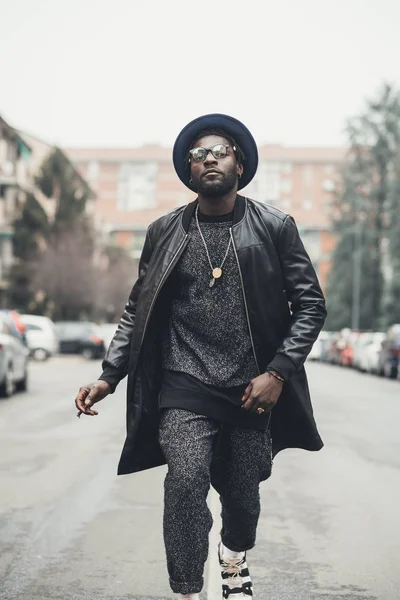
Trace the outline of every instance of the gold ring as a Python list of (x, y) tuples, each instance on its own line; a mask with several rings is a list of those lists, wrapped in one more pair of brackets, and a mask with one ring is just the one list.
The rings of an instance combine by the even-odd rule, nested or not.
[(258, 414), (260, 415), (266, 411), (261, 407), (260, 406), (257, 410)]

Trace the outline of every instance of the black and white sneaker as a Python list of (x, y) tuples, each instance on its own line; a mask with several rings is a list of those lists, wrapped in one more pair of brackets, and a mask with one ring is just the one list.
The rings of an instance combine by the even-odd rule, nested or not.
[(222, 583), (222, 595), (223, 599), (240, 600), (248, 600), (253, 597), (253, 587), (246, 561), (246, 552), (243, 558), (239, 559), (235, 558), (224, 560), (221, 555), (221, 544), (218, 545), (218, 554), (221, 571)]

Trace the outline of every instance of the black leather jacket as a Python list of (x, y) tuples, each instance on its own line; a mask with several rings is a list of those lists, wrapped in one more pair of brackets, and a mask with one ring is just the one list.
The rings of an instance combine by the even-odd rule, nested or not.
[[(315, 424), (303, 365), (323, 325), (326, 316), (325, 301), (315, 272), (292, 217), (275, 208), (238, 195), (235, 204), (231, 235), (242, 284), (244, 302), (254, 354), (260, 373), (274, 367), (285, 379), (283, 391), (272, 413), (271, 422), (274, 453), (288, 447), (298, 447), (317, 451), (323, 445)], [(168, 316), (168, 277), (185, 249), (188, 237), (187, 231), (197, 203), (195, 201), (160, 218), (149, 226), (139, 266), (139, 276), (133, 288), (116, 332), (103, 363), (103, 372), (100, 378), (109, 382), (113, 388), (128, 373), (127, 410), (127, 437), (119, 465), (118, 473), (129, 473), (165, 463), (158, 442), (158, 396), (161, 377), (161, 361), (159, 335), (162, 326)]]

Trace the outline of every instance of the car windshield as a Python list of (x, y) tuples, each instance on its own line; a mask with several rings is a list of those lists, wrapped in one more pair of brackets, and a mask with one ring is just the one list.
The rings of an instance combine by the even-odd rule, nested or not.
[(96, 328), (95, 324), (83, 322), (60, 322), (55, 324), (56, 330), (59, 335), (64, 336), (72, 337), (76, 336), (89, 335), (95, 332)]

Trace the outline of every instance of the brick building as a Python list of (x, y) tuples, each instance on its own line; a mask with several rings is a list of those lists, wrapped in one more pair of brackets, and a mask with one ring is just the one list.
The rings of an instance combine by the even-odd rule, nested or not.
[[(96, 228), (114, 243), (126, 247), (136, 259), (140, 254), (148, 224), (159, 216), (192, 200), (195, 196), (178, 180), (173, 167), (171, 149), (155, 145), (147, 145), (136, 148), (73, 148), (66, 151), (97, 195), (95, 214)], [(305, 244), (324, 287), (330, 264), (330, 255), (335, 243), (330, 232), (330, 204), (339, 168), (345, 156), (345, 148), (301, 148), (276, 145), (264, 145), (259, 148), (260, 159), (258, 171), (253, 181), (240, 193), (276, 206), (293, 215), (296, 220)]]

